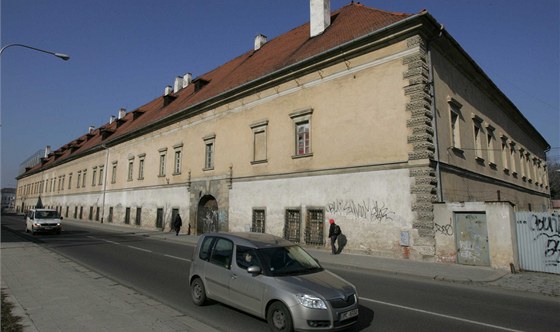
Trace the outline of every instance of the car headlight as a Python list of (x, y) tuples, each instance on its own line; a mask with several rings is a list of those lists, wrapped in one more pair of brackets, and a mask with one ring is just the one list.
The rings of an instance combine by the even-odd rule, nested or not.
[(326, 306), (325, 302), (321, 299), (316, 297), (305, 294), (297, 294), (296, 297), (299, 303), (304, 306), (308, 308), (317, 309), (327, 309)]

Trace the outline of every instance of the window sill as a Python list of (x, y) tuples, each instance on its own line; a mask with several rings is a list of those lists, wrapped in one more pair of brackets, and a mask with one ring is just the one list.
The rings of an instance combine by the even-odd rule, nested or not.
[(172, 177), (173, 176), (181, 175), (181, 172), (176, 172), (172, 173)]
[(251, 161), (251, 165), (261, 164), (268, 163), (268, 160), (266, 159), (262, 160), (259, 160)]
[(313, 155), (313, 153), (306, 153), (308, 154), (292, 155), (292, 159), (296, 159), (312, 157)]
[(210, 171), (214, 170), (214, 167), (210, 167), (206, 168), (206, 167), (201, 170), (206, 171)]
[(486, 164), (485, 163), (485, 159), (481, 157), (477, 157), (479, 156), (475, 157), (476, 162), (482, 165)]
[(453, 146), (454, 147), (451, 147), (452, 150), (457, 153), (464, 154), (464, 150), (461, 149), (461, 148)]

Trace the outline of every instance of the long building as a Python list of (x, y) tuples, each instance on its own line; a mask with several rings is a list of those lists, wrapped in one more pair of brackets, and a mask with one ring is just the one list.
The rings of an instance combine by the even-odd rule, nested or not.
[(426, 10), (416, 14), (392, 13), (352, 2), (332, 13), (328, 0), (311, 0), (310, 21), (268, 41), (264, 35), (256, 36), (253, 49), (194, 79), (190, 73), (179, 77), (160, 96), (131, 111), (122, 110), (105, 125), (92, 129), (57, 149), (17, 178), (17, 209), (24, 210), (34, 205), (40, 196), (44, 205), (56, 208), (66, 217), (168, 231), (176, 214), (181, 213), (185, 232), (196, 234), (212, 231), (250, 231), (271, 233), (309, 246), (325, 246), (329, 218), (335, 218), (346, 238), (345, 250), (400, 257), (405, 249), (407, 258), (448, 261), (456, 257), (437, 249), (436, 232), (442, 224), (433, 211), (438, 205), (471, 202), (508, 202), (518, 210), (545, 211), (550, 201), (546, 164), (547, 142), (444, 28)]

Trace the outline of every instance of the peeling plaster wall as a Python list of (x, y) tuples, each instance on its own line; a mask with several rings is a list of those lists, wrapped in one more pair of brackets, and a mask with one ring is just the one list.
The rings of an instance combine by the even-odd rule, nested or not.
[(508, 202), (466, 202), (462, 203), (434, 204), (435, 225), (436, 255), (436, 261), (444, 263), (457, 263), (457, 251), (454, 213), (458, 212), (485, 213), (487, 226), (490, 262), (490, 266), (494, 268), (505, 269), (510, 269), (510, 264), (512, 264), (517, 268), (519, 266), (517, 248), (517, 243), (515, 225), (515, 213), (512, 205)]
[(265, 232), (279, 236), (283, 236), (286, 209), (300, 208), (302, 219), (302, 231), (305, 226), (305, 214), (307, 208), (324, 209), (325, 215), (325, 243), (327, 247), (328, 219), (334, 218), (341, 227), (348, 240), (345, 250), (394, 257), (402, 257), (402, 250), (399, 243), (401, 230), (411, 230), (413, 215), (411, 211), (410, 179), (408, 169), (400, 169), (327, 175), (241, 182), (235, 182), (230, 193), (230, 231), (250, 231), (252, 219), (252, 209), (257, 207), (266, 209), (266, 221)]

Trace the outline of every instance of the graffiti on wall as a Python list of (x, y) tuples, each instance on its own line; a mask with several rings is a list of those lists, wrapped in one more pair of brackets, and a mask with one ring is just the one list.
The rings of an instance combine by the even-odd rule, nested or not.
[[(531, 248), (539, 248), (537, 253), (545, 267), (553, 267), (560, 268), (560, 223), (558, 214), (549, 214), (543, 213), (539, 214), (531, 213), (517, 213), (517, 220), (518, 233), (523, 240), (522, 235), (527, 234), (525, 242), (529, 242), (527, 248), (520, 248), (521, 253), (527, 251)], [(548, 272), (555, 272), (553, 271), (545, 271)]]
[(436, 233), (440, 233), (443, 235), (449, 236), (453, 236), (454, 233), (453, 228), (451, 224), (441, 225), (435, 223), (435, 231)]
[(392, 217), (396, 214), (384, 205), (385, 203), (370, 199), (360, 201), (356, 201), (351, 199), (337, 199), (330, 202), (326, 205), (327, 212), (334, 215), (346, 216), (355, 219), (362, 219), (373, 222), (393, 221)]

